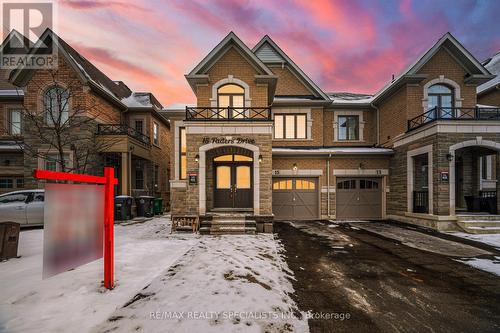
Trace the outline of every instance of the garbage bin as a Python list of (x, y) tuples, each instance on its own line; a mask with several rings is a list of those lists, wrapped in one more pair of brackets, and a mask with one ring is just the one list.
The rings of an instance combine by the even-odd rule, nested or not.
[(153, 208), (153, 203), (154, 197), (148, 196), (139, 196), (136, 200), (136, 206), (137, 216), (140, 217), (151, 217), (154, 215)]
[(155, 198), (154, 201), (154, 214), (157, 215), (163, 214), (163, 199), (161, 198)]
[(20, 227), (20, 223), (10, 222), (2, 222), (0, 225), (0, 260), (5, 260), (17, 257), (18, 243), (19, 239)]
[(469, 212), (479, 212), (480, 210), (480, 199), (481, 198), (470, 195), (468, 195), (464, 197), (466, 203), (468, 213)]
[(115, 220), (122, 221), (126, 220), (130, 220), (132, 217), (132, 208), (133, 198), (129, 196), (121, 195), (123, 196), (117, 196), (115, 197), (114, 208), (114, 214)]

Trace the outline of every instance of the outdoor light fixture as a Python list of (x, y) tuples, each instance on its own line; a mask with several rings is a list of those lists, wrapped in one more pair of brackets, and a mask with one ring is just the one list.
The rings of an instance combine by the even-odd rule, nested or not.
[(198, 153), (195, 157), (195, 162), (198, 162), (199, 161), (199, 157)]
[(262, 161), (262, 155), (259, 155), (258, 160), (259, 163), (263, 162)]
[(446, 156), (447, 161), (450, 162), (453, 160), (454, 156), (450, 153), (449, 152)]
[(297, 171), (297, 167), (298, 168), (296, 163), (294, 163), (293, 166), (293, 170), (296, 171)]

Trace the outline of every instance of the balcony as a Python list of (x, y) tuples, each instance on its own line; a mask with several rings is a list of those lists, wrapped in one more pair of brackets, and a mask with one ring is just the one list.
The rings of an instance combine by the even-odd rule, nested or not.
[(472, 120), (491, 121), (500, 121), (500, 108), (468, 108), (436, 107), (412, 119), (408, 120), (408, 131), (410, 131), (437, 120), (451, 120), (468, 121)]
[(98, 135), (108, 135), (115, 136), (113, 135), (119, 136), (124, 135), (135, 139), (145, 146), (150, 147), (151, 143), (150, 137), (126, 125), (122, 124), (99, 124), (97, 132)]
[(186, 107), (186, 120), (189, 121), (271, 121), (271, 109), (268, 107), (244, 107), (240, 108), (236, 107), (221, 108), (215, 107)]

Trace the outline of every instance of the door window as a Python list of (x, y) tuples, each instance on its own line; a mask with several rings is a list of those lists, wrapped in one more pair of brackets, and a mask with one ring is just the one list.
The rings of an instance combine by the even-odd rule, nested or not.
[(248, 166), (237, 166), (236, 169), (236, 188), (239, 189), (247, 189), (251, 188), (251, 175), (250, 170), (252, 169)]
[(356, 180), (345, 180), (343, 181), (339, 181), (337, 184), (337, 188), (340, 189), (356, 189)]
[(217, 189), (230, 189), (231, 185), (231, 167), (229, 166), (218, 166), (216, 169), (216, 177), (217, 181), (216, 186)]

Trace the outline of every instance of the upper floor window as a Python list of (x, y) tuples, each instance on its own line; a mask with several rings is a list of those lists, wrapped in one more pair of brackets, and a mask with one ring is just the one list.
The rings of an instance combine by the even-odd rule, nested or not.
[(44, 110), (46, 122), (49, 125), (53, 125), (57, 124), (62, 125), (68, 120), (69, 112), (69, 91), (61, 87), (52, 87), (45, 92), (44, 97)]
[(159, 130), (158, 125), (157, 123), (153, 123), (153, 143), (156, 145), (160, 144), (159, 143)]
[(307, 115), (305, 114), (274, 114), (274, 139), (306, 139), (306, 134), (307, 132), (306, 127), (307, 123), (306, 119)]
[[(245, 94), (244, 88), (238, 85), (234, 84), (226, 84), (218, 88), (217, 93), (217, 99), (218, 107), (220, 108), (218, 116), (220, 118), (227, 118), (228, 116), (231, 118), (244, 118), (243, 110), (228, 110), (231, 108), (244, 108), (244, 92)], [(221, 108), (228, 108), (224, 109)]]
[(21, 133), (21, 111), (19, 110), (11, 110), (9, 115), (10, 117), (9, 121), (10, 119), (9, 131), (11, 135), (20, 135)]
[(143, 120), (135, 120), (134, 125), (135, 130), (139, 133), (143, 134)]
[(359, 116), (348, 115), (338, 116), (338, 140), (359, 140)]
[(446, 108), (453, 108), (453, 90), (447, 86), (442, 84), (436, 84), (429, 87), (428, 92), (428, 109), (431, 109), (435, 107)]

